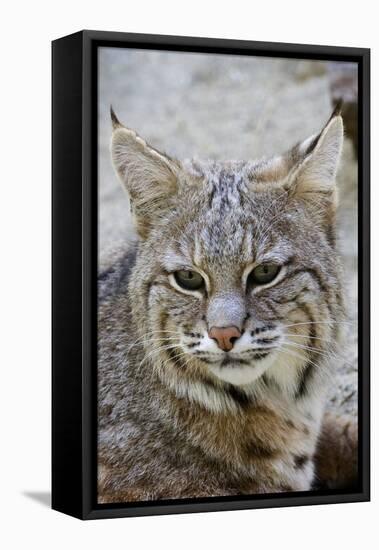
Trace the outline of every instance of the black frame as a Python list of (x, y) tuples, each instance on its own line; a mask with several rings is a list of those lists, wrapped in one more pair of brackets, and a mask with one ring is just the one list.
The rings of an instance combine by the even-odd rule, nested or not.
[[(366, 501), (370, 499), (370, 49), (167, 36), (95, 31), (82, 31), (52, 42), (53, 80), (52, 134), (53, 138), (53, 195), (52, 199), (53, 225), (52, 364), (52, 507), (56, 510), (84, 519), (227, 510)], [(96, 355), (97, 341), (97, 286), (96, 282), (97, 266), (97, 50), (98, 46), (244, 55), (348, 61), (358, 62), (359, 86), (359, 139), (358, 162), (359, 177), (358, 206), (359, 272), (358, 279), (359, 297), (358, 314), (359, 388), (358, 392), (360, 453), (359, 458), (360, 482), (357, 491), (286, 493), (278, 495), (262, 495), (101, 505), (96, 503), (97, 441)]]

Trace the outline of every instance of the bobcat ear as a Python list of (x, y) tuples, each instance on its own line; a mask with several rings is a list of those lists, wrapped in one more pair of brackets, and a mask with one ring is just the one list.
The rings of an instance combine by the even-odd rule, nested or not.
[(319, 193), (335, 195), (335, 180), (338, 168), (343, 142), (343, 123), (339, 111), (335, 110), (327, 123), (323, 129), (317, 136), (313, 136), (296, 146), (291, 152), (292, 157), (298, 160), (295, 166), (291, 179), (296, 194), (301, 195), (308, 193)]
[(177, 176), (180, 169), (179, 163), (153, 148), (134, 132), (121, 124), (111, 107), (111, 117), (113, 129), (111, 144), (111, 151), (114, 168), (129, 195), (132, 212), (134, 216), (137, 230), (141, 238), (146, 238), (156, 216), (167, 206), (167, 200), (177, 192)]

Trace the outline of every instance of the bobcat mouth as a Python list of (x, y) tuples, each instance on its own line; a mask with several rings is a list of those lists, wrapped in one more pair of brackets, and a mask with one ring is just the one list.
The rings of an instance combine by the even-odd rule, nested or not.
[(223, 367), (229, 367), (245, 365), (250, 366), (254, 366), (251, 361), (255, 361), (260, 360), (266, 358), (269, 354), (269, 352), (264, 352), (260, 353), (256, 353), (250, 360), (243, 359), (239, 359), (231, 357), (226, 356), (222, 361), (220, 366)]
[(228, 357), (226, 357), (222, 360), (221, 365), (221, 367), (229, 366), (233, 366), (248, 365), (251, 363), (249, 361), (241, 359), (237, 359)]
[(258, 353), (254, 354), (254, 360), (260, 360), (266, 358), (268, 356), (270, 352), (261, 352), (263, 353)]

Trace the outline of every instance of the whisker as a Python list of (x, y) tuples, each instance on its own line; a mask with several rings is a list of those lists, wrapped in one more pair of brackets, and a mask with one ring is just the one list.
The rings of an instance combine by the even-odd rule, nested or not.
[[(191, 359), (191, 357), (186, 352), (182, 352), (184, 353), (176, 354), (174, 358), (170, 358), (172, 357), (165, 359), (162, 363), (162, 358), (160, 357), (158, 357), (159, 364), (163, 367), (164, 367), (167, 365), (169, 365), (170, 361), (181, 358), (186, 355), (185, 360), (185, 365), (186, 367), (189, 363)], [(153, 368), (156, 368), (156, 365), (153, 365)]]
[(334, 358), (339, 361), (341, 361), (350, 366), (354, 368), (357, 366), (352, 363), (347, 361), (343, 354), (339, 353), (335, 350), (321, 350), (317, 348), (296, 343), (287, 341), (284, 342), (288, 345), (295, 348), (307, 350), (311, 351), (313, 353), (317, 353), (321, 355), (330, 360), (330, 359)]
[(332, 340), (320, 337), (313, 336), (300, 334), (292, 333), (283, 333), (282, 336), (291, 336), (305, 338), (310, 339), (314, 339), (323, 341), (327, 343), (332, 343)]
[(159, 338), (147, 339), (145, 343), (149, 344), (150, 343), (155, 342), (159, 342), (174, 341), (180, 341), (180, 337), (162, 337), (164, 338)]
[(156, 330), (154, 331), (150, 331), (136, 339), (128, 348), (127, 355), (128, 355), (133, 348), (138, 344), (143, 342), (144, 339), (147, 339), (149, 342), (148, 338), (149, 336), (154, 334), (157, 333), (161, 333), (165, 332), (174, 334), (178, 335), (178, 332), (176, 331), (166, 331)]
[(141, 362), (140, 365), (144, 364), (145, 361), (149, 359), (155, 355), (158, 355), (160, 352), (171, 349), (175, 349), (177, 346), (174, 344), (170, 344), (166, 346), (157, 347), (159, 348), (154, 348), (147, 353)]
[(328, 325), (333, 324), (349, 324), (353, 325), (357, 323), (356, 322), (350, 321), (309, 321), (307, 322), (302, 322), (290, 324), (285, 324), (282, 326), (289, 327), (298, 326), (302, 325), (317, 324), (324, 324)]
[(285, 350), (282, 346), (281, 349), (280, 347), (281, 351), (285, 354), (287, 354), (293, 357), (298, 358), (304, 361), (304, 365), (303, 366), (308, 363), (317, 368), (319, 368), (319, 365), (311, 360), (307, 357), (304, 357), (299, 354), (298, 354), (292, 350), (286, 349)]
[(285, 345), (287, 345), (296, 348), (310, 351), (321, 354), (329, 358), (330, 358), (331, 354), (331, 352), (325, 351), (318, 348), (317, 348), (296, 343), (295, 342), (285, 341)]

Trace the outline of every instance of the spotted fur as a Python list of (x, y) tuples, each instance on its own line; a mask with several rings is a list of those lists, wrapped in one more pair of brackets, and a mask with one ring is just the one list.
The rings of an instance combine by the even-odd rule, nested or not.
[[(134, 248), (115, 258), (112, 266), (99, 275), (99, 463), (98, 494), (100, 502), (114, 502), (310, 490), (315, 479), (314, 457), (321, 427), (328, 382), (332, 377), (342, 336), (344, 310), (339, 261), (335, 245), (336, 173), (343, 139), (342, 120), (336, 112), (321, 132), (298, 145), (285, 155), (257, 162), (179, 162), (150, 147), (141, 137), (121, 124), (113, 112), (112, 156), (116, 171), (128, 193), (139, 238)], [(235, 326), (241, 333), (230, 352), (222, 351), (208, 334), (211, 326)], [(251, 286), (249, 274), (256, 264), (269, 261), (281, 267), (272, 284)], [(173, 274), (179, 270), (195, 270), (204, 278), (204, 290), (188, 292), (179, 287)]]

